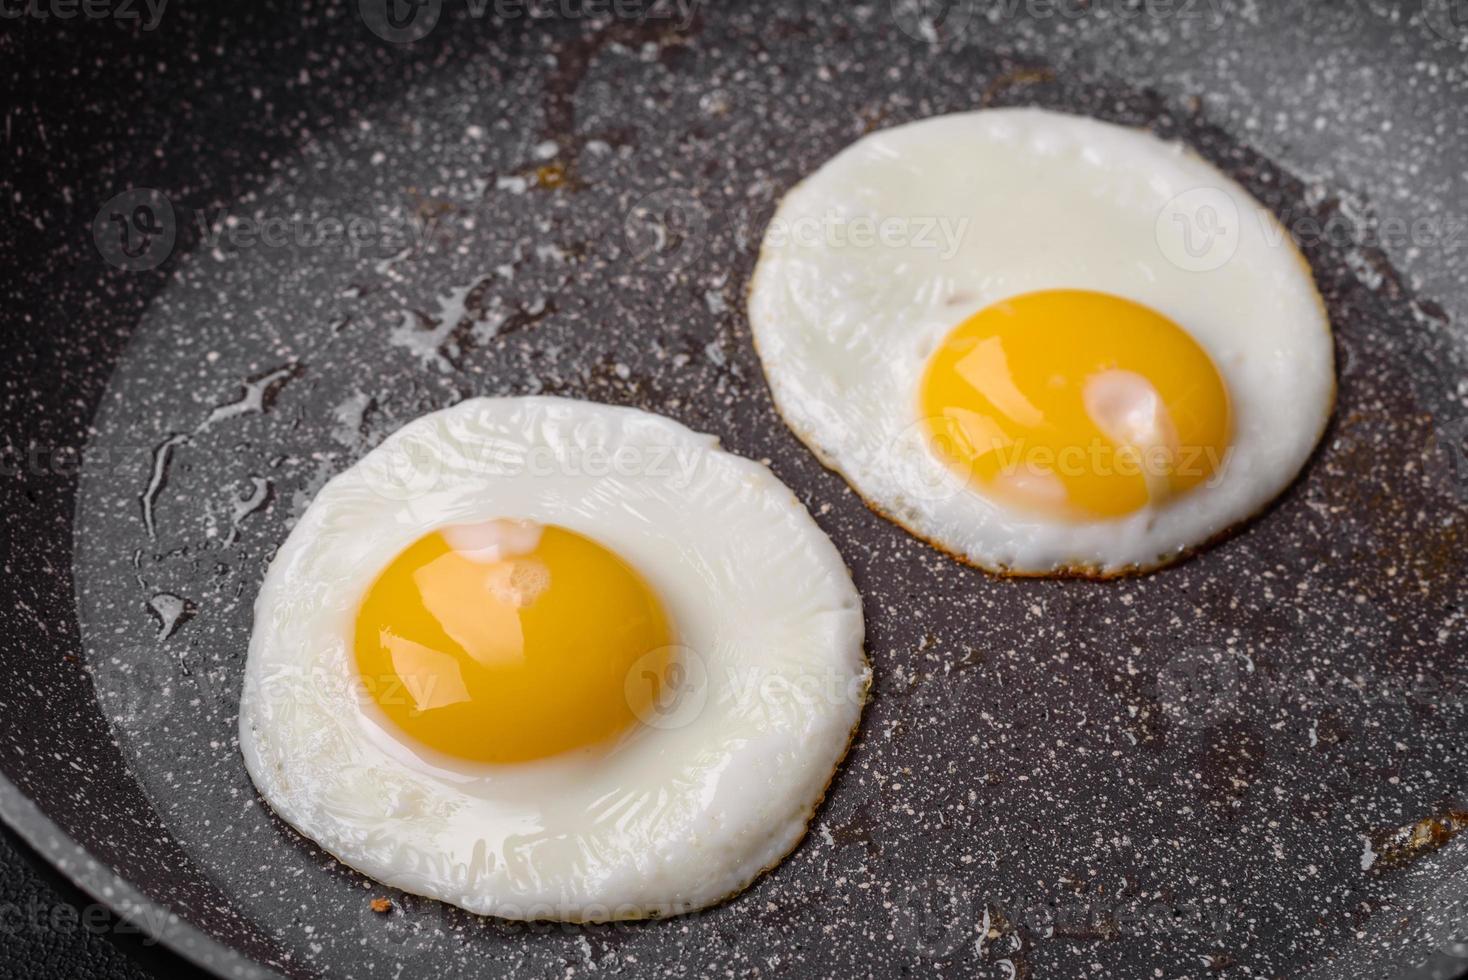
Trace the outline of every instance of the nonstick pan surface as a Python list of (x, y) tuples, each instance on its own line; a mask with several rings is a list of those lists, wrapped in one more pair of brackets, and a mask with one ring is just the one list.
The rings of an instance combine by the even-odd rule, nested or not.
[[(4, 553), (0, 813), (67, 874), (185, 954), (225, 975), (327, 977), (835, 975), (1032, 977), (1449, 977), (1468, 966), (1468, 715), (1464, 596), (1468, 509), (1464, 348), (1468, 17), (1444, 3), (956, 3), (934, 23), (919, 5), (776, 3), (706, 5), (532, 17), (503, 4), (498, 19), (449, 0), (386, 21), (370, 4), (166, 7), (154, 30), (124, 17), (6, 20), (2, 343)], [(254, 595), (270, 557), (317, 488), (403, 422), (472, 395), (555, 393), (662, 412), (771, 464), (844, 553), (863, 595), (876, 688), (857, 740), (806, 840), (787, 861), (726, 905), (671, 921), (579, 927), (506, 923), (381, 890), (284, 826), (255, 794), (238, 754), (235, 714)], [(1148, 128), (1185, 142), (1241, 181), (1301, 238), (1336, 328), (1340, 393), (1332, 427), (1303, 477), (1269, 512), (1196, 558), (1155, 575), (1112, 582), (998, 580), (952, 561), (871, 513), (778, 420), (749, 341), (743, 298), (762, 230), (782, 192), (870, 129), (984, 105), (1036, 105)]]

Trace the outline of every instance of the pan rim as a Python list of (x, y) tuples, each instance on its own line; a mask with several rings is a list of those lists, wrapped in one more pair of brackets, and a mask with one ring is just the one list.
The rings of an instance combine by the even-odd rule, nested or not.
[[(0, 819), (61, 874), (103, 906), (186, 961), (218, 977), (242, 980), (287, 980), (286, 976), (231, 948), (187, 921), (170, 907), (145, 896), (135, 885), (112, 870), (110, 864), (97, 858), (62, 829), (4, 773), (0, 771)], [(132, 906), (143, 913), (125, 914), (122, 905)]]

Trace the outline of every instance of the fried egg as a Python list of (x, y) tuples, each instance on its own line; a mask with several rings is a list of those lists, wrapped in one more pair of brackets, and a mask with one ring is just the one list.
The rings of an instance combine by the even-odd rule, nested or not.
[(258, 596), (241, 701), (240, 739), (246, 765), (261, 795), (281, 818), (343, 862), (384, 884), (504, 918), (599, 921), (673, 915), (729, 898), (798, 843), (853, 735), (869, 685), (859, 598), (838, 552), (790, 491), (763, 466), (720, 450), (715, 439), (646, 412), (553, 398), (474, 399), (412, 421), (323, 487), (273, 559)]
[(971, 563), (1001, 573), (1111, 575), (1165, 565), (1257, 513), (1294, 480), (1325, 430), (1335, 393), (1333, 346), (1327, 314), (1308, 267), (1283, 226), (1244, 189), (1192, 152), (1138, 130), (1036, 109), (1001, 109), (939, 117), (867, 135), (788, 192), (766, 232), (747, 298), (751, 328), (778, 410), (796, 434), (874, 508), (922, 538)]

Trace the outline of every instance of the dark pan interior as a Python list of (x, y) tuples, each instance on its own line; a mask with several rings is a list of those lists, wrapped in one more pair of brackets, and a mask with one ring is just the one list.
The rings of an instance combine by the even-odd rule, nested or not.
[[(411, 45), (383, 40), (348, 3), (168, 7), (154, 31), (120, 18), (6, 22), (0, 37), (5, 90), (0, 388), (4, 458), (0, 738), (0, 813), (71, 876), (201, 963), (243, 975), (430, 977), (587, 973), (831, 975), (1449, 977), (1468, 967), (1468, 719), (1464, 592), (1468, 506), (1464, 349), (1468, 25), (1449, 3), (963, 3), (931, 25), (916, 4), (778, 3), (655, 8), (652, 16), (481, 17), (449, 0), (435, 29)], [(390, 916), (367, 906), (381, 891), (275, 821), (245, 776), (233, 732), (252, 602), (270, 556), (319, 485), (409, 418), (476, 394), (565, 394), (665, 413), (773, 466), (844, 553), (864, 597), (876, 692), (848, 761), (801, 848), (732, 903), (671, 922), (577, 927), (501, 923), (398, 895)], [(1337, 330), (1341, 398), (1329, 433), (1303, 478), (1269, 512), (1201, 556), (1153, 576), (1107, 583), (997, 580), (948, 560), (871, 513), (780, 424), (750, 345), (742, 298), (763, 226), (782, 192), (863, 131), (982, 105), (1040, 105), (1148, 128), (1186, 142), (1241, 181), (1301, 236)], [(131, 258), (110, 215), (152, 214)], [(321, 239), (324, 218), (357, 228), (357, 248)], [(277, 245), (235, 232), (271, 222)]]

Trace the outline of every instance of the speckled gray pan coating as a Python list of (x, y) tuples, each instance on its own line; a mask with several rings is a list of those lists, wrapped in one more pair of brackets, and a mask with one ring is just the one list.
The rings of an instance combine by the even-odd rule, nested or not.
[[(0, 224), (4, 479), (0, 723), (0, 811), (67, 871), (216, 969), (308, 977), (615, 976), (1366, 977), (1449, 976), (1468, 963), (1462, 938), (1468, 875), (1465, 625), (1468, 499), (1464, 362), (1468, 28), (1457, 32), (1447, 4), (1293, 3), (1091, 4), (964, 3), (934, 31), (881, 3), (716, 5), (677, 22), (476, 20), (450, 0), (434, 33), (410, 47), (380, 41), (349, 4), (167, 9), (156, 32), (118, 21), (5, 22)], [(234, 736), (252, 599), (271, 554), (320, 484), (405, 420), (473, 394), (560, 393), (663, 412), (773, 466), (843, 551), (864, 594), (876, 699), (808, 839), (786, 862), (729, 904), (681, 920), (604, 927), (515, 926), (408, 899), (384, 916), (367, 904), (381, 892), (276, 821), (248, 782)], [(1340, 406), (1319, 454), (1277, 507), (1199, 557), (1150, 577), (1113, 582), (996, 580), (948, 559), (871, 513), (780, 424), (750, 345), (742, 301), (760, 230), (783, 190), (867, 129), (985, 104), (1049, 106), (1150, 128), (1195, 146), (1289, 221), (1335, 214), (1408, 232), (1307, 247), (1339, 339)], [(197, 210), (246, 218), (424, 219), (425, 235), (362, 248), (202, 241)], [(101, 261), (92, 218), (115, 193), (155, 187), (172, 201), (177, 244), (159, 270), (129, 272)], [(674, 237), (651, 255), (647, 210), (673, 212)], [(1425, 846), (1402, 844), (1391, 832), (1424, 821)]]

